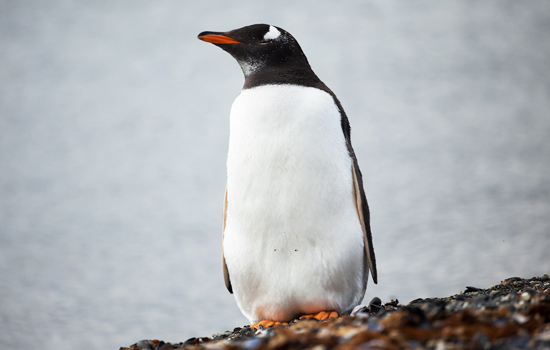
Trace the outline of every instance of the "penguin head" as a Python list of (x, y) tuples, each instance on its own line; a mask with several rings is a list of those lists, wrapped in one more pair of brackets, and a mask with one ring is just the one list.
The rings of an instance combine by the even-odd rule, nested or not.
[(309, 64), (306, 57), (298, 43), (291, 34), (281, 28), (275, 26), (264, 24), (256, 24), (225, 32), (216, 32), (206, 31), (199, 34), (197, 39), (212, 43), (230, 54), (236, 59), (244, 73), (245, 77), (250, 76), (266, 68), (273, 69), (282, 68), (290, 66), (298, 67), (309, 68)]

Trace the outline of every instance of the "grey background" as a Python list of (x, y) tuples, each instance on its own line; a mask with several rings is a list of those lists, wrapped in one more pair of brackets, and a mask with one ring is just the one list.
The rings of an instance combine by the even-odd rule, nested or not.
[(12, 349), (117, 348), (147, 337), (175, 342), (228, 330), (247, 323), (223, 285), (220, 254), (222, 200), (224, 192), (229, 110), (243, 83), (242, 73), (234, 60), (222, 50), (195, 39), (201, 30), (228, 30), (255, 23), (268, 23), (284, 27), (298, 39), (316, 73), (338, 95), (351, 121), (353, 142), (363, 174), (372, 214), (372, 224), (379, 271), (379, 285), (370, 284), (364, 302), (375, 296), (407, 302), (415, 298), (451, 295), (470, 285), (487, 288), (510, 276), (530, 277), (550, 272), (550, 142), (550, 5), (545, 1), (446, 1), (442, 2), (352, 1), (240, 1), (5, 1), (0, 1), (0, 343)]

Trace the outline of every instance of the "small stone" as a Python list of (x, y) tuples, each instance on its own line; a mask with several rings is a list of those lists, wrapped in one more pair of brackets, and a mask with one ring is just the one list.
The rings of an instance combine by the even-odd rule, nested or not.
[(186, 345), (193, 345), (198, 343), (198, 342), (197, 338), (193, 337), (191, 338), (190, 338), (183, 343)]
[(504, 282), (509, 281), (520, 281), (523, 279), (519, 277), (511, 277), (504, 280), (506, 281)]
[(171, 343), (165, 343), (160, 346), (155, 349), (157, 350), (173, 350), (174, 348)]
[(383, 310), (381, 299), (377, 297), (375, 297), (370, 301), (369, 305), (369, 309), (370, 313), (375, 314), (377, 314), (382, 308)]
[(519, 313), (515, 313), (512, 315), (512, 319), (517, 323), (521, 325), (524, 324), (529, 321), (529, 317), (521, 314)]
[(353, 316), (362, 313), (368, 313), (369, 311), (368, 307), (362, 305), (358, 305), (351, 311), (350, 316)]
[(260, 325), (260, 329), (259, 330), (255, 332), (255, 336), (259, 338), (267, 337), (269, 336), (271, 332), (270, 333), (270, 328), (262, 328), (264, 327)]
[(242, 347), (244, 349), (257, 349), (262, 343), (262, 339), (258, 338), (253, 338), (243, 342)]
[(153, 349), (153, 345), (151, 341), (147, 339), (145, 339), (137, 342), (136, 345), (138, 349), (143, 350)]
[(313, 350), (325, 350), (329, 348), (325, 345), (320, 344), (318, 345), (317, 345), (310, 349)]
[(550, 341), (550, 329), (541, 333), (537, 336), (537, 339), (543, 341)]
[(479, 348), (485, 348), (487, 343), (489, 343), (489, 339), (485, 333), (481, 332), (476, 332), (472, 338), (473, 343)]
[(465, 289), (464, 293), (470, 293), (480, 291), (482, 291), (482, 289), (475, 287), (470, 286), (466, 286), (466, 291)]
[(460, 302), (461, 301), (465, 301), (469, 299), (467, 296), (461, 295), (457, 295), (455, 298), (455, 300)]

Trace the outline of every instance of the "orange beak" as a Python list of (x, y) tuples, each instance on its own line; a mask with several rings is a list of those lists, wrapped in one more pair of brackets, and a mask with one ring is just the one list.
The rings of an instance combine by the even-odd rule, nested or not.
[(224, 35), (218, 34), (206, 34), (204, 35), (200, 35), (199, 34), (198, 39), (203, 40), (203, 41), (215, 44), (236, 44), (240, 43), (240, 42), (234, 39)]

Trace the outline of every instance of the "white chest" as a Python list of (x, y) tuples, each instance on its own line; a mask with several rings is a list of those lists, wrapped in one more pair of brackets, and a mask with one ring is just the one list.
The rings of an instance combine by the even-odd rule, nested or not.
[[(351, 181), (351, 164), (340, 123), (340, 114), (331, 96), (320, 89), (289, 85), (269, 85), (242, 91), (233, 104), (230, 119), (230, 137), (227, 166), (229, 181), (228, 185), (236, 192), (246, 181), (245, 196), (256, 190), (257, 197), (264, 191), (274, 191), (268, 186), (277, 186), (279, 197), (286, 197), (292, 193), (279, 192), (298, 189), (300, 195), (310, 192), (317, 193), (330, 192), (329, 188), (313, 189), (313, 187), (334, 182), (347, 186), (342, 181), (347, 178)], [(232, 193), (228, 195), (234, 198), (240, 193)]]
[(242, 91), (233, 104), (230, 117), (230, 136), (227, 166), (227, 216), (224, 243), (224, 252), (236, 299), (243, 312), (252, 320), (260, 318), (281, 318), (319, 308), (345, 309), (362, 297), (363, 279), (363, 250), (362, 233), (353, 202), (352, 165), (341, 126), (341, 117), (331, 95), (319, 89), (287, 85), (270, 85)]

